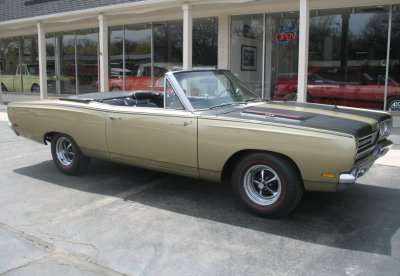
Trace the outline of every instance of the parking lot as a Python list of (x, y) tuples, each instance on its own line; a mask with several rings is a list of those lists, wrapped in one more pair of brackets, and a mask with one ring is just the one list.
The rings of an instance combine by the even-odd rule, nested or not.
[(360, 179), (352, 190), (339, 193), (306, 193), (299, 207), (287, 217), (277, 220), (260, 218), (248, 213), (235, 203), (229, 186), (207, 182), (98, 161), (92, 162), (88, 173), (79, 177), (65, 176), (58, 171), (51, 160), (50, 147), (38, 144), (14, 135), (7, 125), (7, 117), (3, 107), (0, 115), (0, 275), (205, 275), (400, 275), (400, 129), (395, 129), (391, 138), (396, 143), (391, 151)]

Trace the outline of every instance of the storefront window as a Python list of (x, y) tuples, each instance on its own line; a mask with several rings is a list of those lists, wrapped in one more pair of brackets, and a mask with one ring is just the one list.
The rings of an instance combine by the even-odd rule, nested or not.
[(89, 29), (87, 30), (78, 30), (76, 38), (77, 71), (78, 87), (79, 94), (98, 91), (97, 85), (98, 83), (98, 47), (97, 49), (98, 41), (98, 29)]
[(138, 24), (136, 25), (130, 25), (126, 26), (125, 31), (125, 82), (126, 90), (152, 90), (156, 79), (152, 79), (151, 60), (151, 24)]
[(23, 92), (40, 93), (39, 78), (39, 68), (38, 59), (37, 40), (37, 36), (27, 36), (22, 38), (21, 57), (22, 57), (21, 62), (22, 60), (21, 68), (20, 72), (22, 76)]
[(154, 62), (159, 63), (169, 64), (169, 66), (182, 66), (183, 40), (183, 25), (182, 21), (169, 21), (163, 23), (159, 22), (157, 23), (153, 23), (154, 52)]
[(109, 45), (109, 89), (115, 91), (126, 90), (124, 86), (124, 81), (123, 79), (125, 75), (124, 72), (124, 55), (123, 57), (124, 51), (124, 29), (123, 31), (124, 26), (114, 26), (109, 28), (109, 34), (110, 38)]
[(385, 85), (385, 79), (389, 7), (385, 6), (374, 7), (313, 11), (310, 20), (310, 44), (308, 76), (308, 89), (307, 100), (312, 102), (378, 109), (383, 109)]
[(266, 17), (266, 27), (267, 31), (266, 36), (266, 59), (265, 63), (266, 79), (266, 97), (278, 100), (291, 100), (296, 96), (297, 90), (298, 66), (298, 54), (299, 16), (299, 12), (286, 12), (284, 13), (280, 13), (268, 14)]
[(257, 94), (261, 96), (262, 92), (262, 82), (263, 62), (262, 58), (263, 54), (263, 15), (245, 15), (241, 16), (233, 16), (231, 23), (231, 71), (237, 76), (252, 90)]
[(1, 87), (2, 91), (16, 92), (17, 91), (21, 92), (21, 76), (16, 74), (20, 62), (19, 58), (19, 54), (20, 44), (19, 38), (6, 38), (4, 39), (0, 39), (0, 77)]
[(60, 63), (61, 73), (60, 82), (61, 94), (76, 94), (78, 90), (76, 76), (76, 71), (77, 67), (75, 51), (76, 47), (76, 35), (74, 30), (69, 32), (64, 32), (59, 34), (60, 36), (61, 47), (60, 56)]
[(56, 49), (56, 41), (54, 33), (48, 33), (50, 34), (46, 34), (46, 53), (47, 79), (48, 77), (47, 82), (48, 83), (47, 88), (48, 93), (55, 93), (57, 92), (56, 87), (57, 87), (56, 66), (56, 61), (55, 57)]
[(390, 49), (389, 70), (388, 82), (387, 95), (387, 110), (400, 112), (400, 48), (397, 46), (400, 45), (400, 5), (392, 5), (392, 25)]
[(218, 40), (218, 17), (211, 17), (207, 18), (193, 19), (193, 66), (217, 66)]

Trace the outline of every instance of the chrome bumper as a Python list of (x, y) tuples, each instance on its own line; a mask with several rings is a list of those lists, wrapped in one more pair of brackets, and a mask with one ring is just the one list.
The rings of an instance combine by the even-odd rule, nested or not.
[(377, 145), (372, 154), (365, 158), (361, 161), (357, 163), (349, 173), (344, 173), (339, 176), (339, 183), (337, 187), (337, 191), (341, 191), (351, 189), (358, 178), (362, 176), (370, 169), (377, 159), (385, 155), (389, 150), (393, 143), (389, 140), (385, 140)]

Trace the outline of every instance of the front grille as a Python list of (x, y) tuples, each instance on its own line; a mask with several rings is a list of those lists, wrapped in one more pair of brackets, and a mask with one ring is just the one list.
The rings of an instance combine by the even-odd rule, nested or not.
[(358, 144), (357, 151), (356, 160), (361, 158), (373, 151), (378, 140), (378, 132), (374, 132), (374, 133), (368, 135), (360, 138), (358, 140)]

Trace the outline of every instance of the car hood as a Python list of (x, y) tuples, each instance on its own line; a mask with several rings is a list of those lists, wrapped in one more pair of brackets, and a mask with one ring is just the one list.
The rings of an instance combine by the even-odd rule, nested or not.
[(247, 121), (272, 123), (332, 131), (343, 133), (360, 137), (367, 135), (378, 130), (378, 122), (391, 118), (391, 114), (384, 112), (374, 111), (352, 108), (307, 103), (289, 102), (270, 102), (262, 104), (251, 106), (244, 108), (232, 110), (216, 115), (219, 117), (247, 120)]

